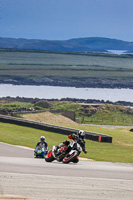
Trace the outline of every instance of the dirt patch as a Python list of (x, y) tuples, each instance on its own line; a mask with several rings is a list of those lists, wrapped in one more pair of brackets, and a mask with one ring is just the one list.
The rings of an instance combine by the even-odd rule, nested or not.
[(133, 145), (133, 144), (131, 144), (123, 143), (119, 141), (117, 142), (121, 145), (132, 147)]
[(25, 119), (39, 122), (44, 123), (56, 125), (59, 125), (64, 126), (62, 125), (66, 126), (65, 125), (69, 126), (73, 125), (75, 126), (79, 125), (77, 123), (71, 120), (70, 119), (59, 114), (54, 114), (50, 112), (43, 112), (43, 113), (27, 114), (23, 115), (24, 120)]
[(22, 197), (23, 196), (10, 195), (0, 195), (0, 199), (2, 199), (9, 200), (7, 199), (12, 200), (32, 200), (32, 198)]

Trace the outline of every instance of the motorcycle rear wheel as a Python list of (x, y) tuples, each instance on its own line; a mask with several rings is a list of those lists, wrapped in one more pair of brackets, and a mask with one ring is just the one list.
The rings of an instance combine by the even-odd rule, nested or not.
[(54, 159), (55, 161), (55, 159), (52, 154), (52, 150), (46, 155), (45, 160), (47, 162), (52, 162)]

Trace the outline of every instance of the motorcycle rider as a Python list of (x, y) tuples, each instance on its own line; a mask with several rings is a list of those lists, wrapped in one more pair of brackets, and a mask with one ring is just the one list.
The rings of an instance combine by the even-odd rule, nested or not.
[(44, 148), (46, 153), (48, 153), (48, 144), (45, 140), (45, 138), (46, 137), (42, 136), (41, 135), (40, 140), (37, 144), (35, 150)]
[[(86, 155), (87, 152), (85, 148), (85, 139), (84, 141), (85, 137), (85, 131), (79, 130), (77, 134), (73, 133), (67, 137), (70, 139), (71, 139), (75, 140), (78, 144), (79, 143), (82, 148), (83, 151)], [(57, 156), (58, 154), (58, 149), (63, 146), (66, 145), (68, 146), (66, 152), (66, 153), (70, 152), (71, 148), (70, 143), (68, 140), (66, 140), (60, 144), (56, 146), (55, 153)]]
[[(83, 151), (86, 155), (87, 152), (85, 148), (85, 131), (81, 130), (79, 130), (77, 134), (78, 135), (74, 134), (68, 136), (69, 139), (73, 139), (74, 140), (78, 142), (76, 143), (79, 143), (82, 148)], [(66, 151), (69, 152), (71, 149), (70, 145), (68, 145), (68, 147)]]

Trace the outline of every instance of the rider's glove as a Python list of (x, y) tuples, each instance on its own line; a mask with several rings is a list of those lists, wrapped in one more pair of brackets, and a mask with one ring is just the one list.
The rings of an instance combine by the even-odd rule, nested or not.
[(75, 136), (74, 132), (71, 136), (72, 136), (72, 139), (75, 139), (76, 134)]

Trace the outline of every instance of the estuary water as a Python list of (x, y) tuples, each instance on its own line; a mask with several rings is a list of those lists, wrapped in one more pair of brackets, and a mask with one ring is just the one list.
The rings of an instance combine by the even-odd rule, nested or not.
[(35, 98), (54, 99), (68, 98), (87, 99), (92, 99), (108, 101), (107, 100), (114, 102), (119, 101), (124, 101), (133, 102), (133, 89), (119, 89), (99, 88), (83, 88), (67, 87), (47, 86), (39, 86), (21, 85), (1, 84), (0, 85), (0, 97), (5, 97), (9, 96), (11, 97), (15, 97), (19, 96), (20, 97)]

